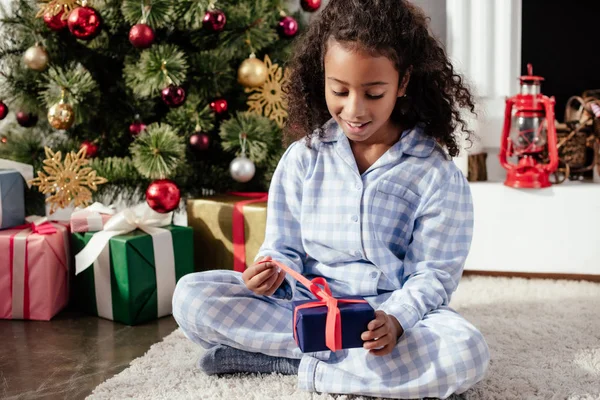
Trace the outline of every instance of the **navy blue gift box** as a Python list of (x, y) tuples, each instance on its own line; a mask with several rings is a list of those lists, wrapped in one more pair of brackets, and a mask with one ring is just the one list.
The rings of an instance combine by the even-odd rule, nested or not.
[(0, 229), (5, 229), (24, 224), (25, 222), (25, 202), (24, 198), (25, 190), (24, 181), (22, 175), (15, 170), (0, 170)]
[[(298, 345), (302, 352), (306, 353), (331, 350), (326, 345), (326, 324), (328, 309), (325, 305), (317, 307), (300, 309), (296, 311), (296, 317), (294, 323), (294, 328)], [(361, 334), (369, 329), (367, 327), (369, 322), (375, 319), (375, 310), (367, 303), (347, 303), (339, 302), (338, 306), (341, 318), (342, 348), (357, 348), (362, 347), (364, 342), (361, 338)], [(294, 309), (302, 304), (318, 302), (318, 300), (293, 301)], [(362, 300), (362, 296), (350, 296), (342, 298), (344, 300)]]

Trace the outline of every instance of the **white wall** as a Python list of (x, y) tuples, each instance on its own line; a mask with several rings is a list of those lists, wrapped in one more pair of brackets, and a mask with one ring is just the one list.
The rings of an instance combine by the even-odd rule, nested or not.
[[(494, 181), (504, 180), (505, 172), (500, 166), (497, 155), (499, 151), (505, 104), (505, 98), (514, 95), (518, 92), (518, 79), (520, 75), (521, 35), (521, 0), (447, 0), (447, 50), (457, 70), (464, 75), (471, 84), (477, 99), (479, 117), (469, 123), (480, 139), (470, 150), (462, 155), (487, 152), (488, 179)], [(463, 159), (456, 163), (464, 165), (467, 160)]]

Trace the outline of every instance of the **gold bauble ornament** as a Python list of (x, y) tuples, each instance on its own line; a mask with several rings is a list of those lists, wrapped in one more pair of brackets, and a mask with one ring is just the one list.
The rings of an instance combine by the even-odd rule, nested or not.
[(23, 61), (27, 67), (33, 70), (38, 71), (43, 71), (47, 68), (49, 59), (48, 54), (46, 50), (43, 46), (37, 44), (27, 49), (23, 56)]
[(75, 118), (75, 114), (73, 108), (70, 104), (64, 102), (62, 99), (60, 102), (54, 105), (49, 109), (48, 116), (48, 120), (51, 126), (56, 129), (60, 130), (64, 130), (68, 129), (73, 125)]
[(238, 70), (238, 82), (247, 88), (257, 87), (264, 84), (268, 76), (268, 69), (264, 62), (256, 58), (253, 53), (249, 58), (243, 61)]

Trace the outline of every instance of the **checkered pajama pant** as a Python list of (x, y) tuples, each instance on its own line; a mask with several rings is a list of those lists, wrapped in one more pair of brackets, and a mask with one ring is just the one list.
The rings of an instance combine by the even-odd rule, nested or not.
[[(489, 363), (489, 354), (487, 344), (477, 329), (449, 307), (442, 307), (429, 313), (412, 328), (404, 332), (392, 353), (384, 356), (375, 356), (360, 348), (342, 350), (334, 353), (329, 351), (307, 354), (301, 353), (293, 338), (292, 327), (293, 312), (290, 301), (256, 295), (246, 288), (239, 272), (216, 270), (186, 275), (178, 282), (173, 299), (173, 315), (187, 337), (205, 348), (223, 344), (250, 352), (259, 352), (271, 356), (301, 359), (298, 376), (299, 389), (324, 393), (352, 394), (398, 398), (447, 397), (454, 393), (463, 393), (483, 378)], [(304, 288), (298, 286), (294, 300), (302, 300), (312, 298)]]

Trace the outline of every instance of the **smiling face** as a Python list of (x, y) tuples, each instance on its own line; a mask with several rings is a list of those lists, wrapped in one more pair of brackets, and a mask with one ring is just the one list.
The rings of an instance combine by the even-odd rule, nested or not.
[(325, 93), (328, 110), (350, 140), (366, 145), (382, 143), (388, 143), (399, 136), (400, 128), (394, 125), (390, 118), (398, 97), (403, 97), (408, 82), (409, 73), (399, 86), (399, 73), (390, 59), (384, 56), (375, 57), (362, 50), (348, 47), (330, 38), (324, 60), (325, 78)]

